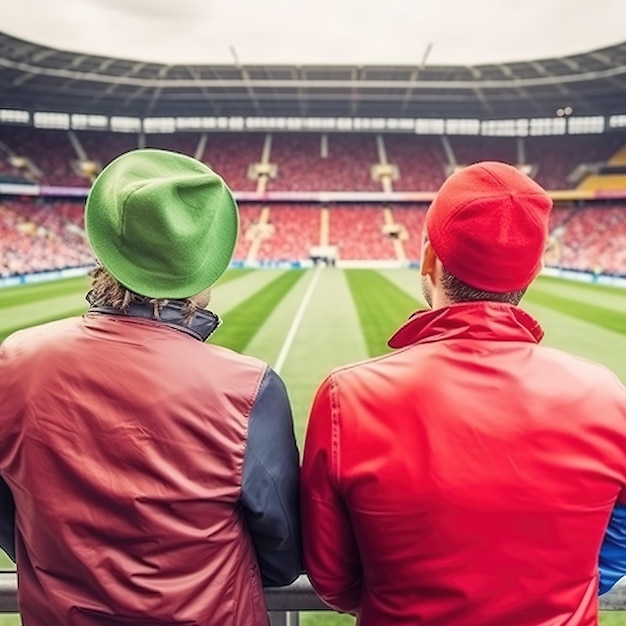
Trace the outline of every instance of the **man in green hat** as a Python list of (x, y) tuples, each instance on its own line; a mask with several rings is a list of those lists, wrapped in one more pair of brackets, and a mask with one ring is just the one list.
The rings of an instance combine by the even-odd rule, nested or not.
[(301, 571), (298, 507), (298, 457), (288, 396), (280, 377), (265, 363), (204, 342), (219, 324), (219, 318), (207, 309), (211, 287), (228, 267), (239, 234), (237, 205), (224, 181), (204, 164), (177, 153), (148, 149), (128, 152), (110, 163), (95, 181), (86, 203), (86, 231), (99, 263), (93, 274), (88, 314), (18, 332), (5, 341), (0, 352), (0, 471), (15, 502), (15, 549), (19, 580), (18, 599), (24, 625), (62, 626), (167, 625), (265, 626), (268, 622), (262, 586), (290, 584)]

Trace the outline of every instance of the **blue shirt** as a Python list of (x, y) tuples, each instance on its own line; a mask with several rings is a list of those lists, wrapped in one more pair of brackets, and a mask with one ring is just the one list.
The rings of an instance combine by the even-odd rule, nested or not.
[(622, 503), (618, 503), (613, 511), (600, 553), (599, 563), (600, 575), (600, 588), (599, 593), (603, 594), (609, 591), (620, 579), (626, 575), (626, 504)]

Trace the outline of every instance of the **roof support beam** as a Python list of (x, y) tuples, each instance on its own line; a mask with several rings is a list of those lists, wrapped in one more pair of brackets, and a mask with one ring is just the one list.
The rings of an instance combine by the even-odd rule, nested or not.
[(412, 85), (417, 82), (420, 72), (425, 68), (428, 57), (432, 49), (432, 43), (429, 43), (426, 48), (419, 66), (414, 68), (409, 78), (409, 85), (406, 90), (402, 107), (402, 113), (404, 113), (411, 98), (414, 88)]
[(201, 82), (201, 78), (198, 73), (194, 66), (188, 65), (186, 68), (190, 76), (196, 81), (198, 89), (203, 96), (205, 101), (210, 107), (214, 115), (219, 115), (221, 111), (215, 102), (215, 98)]
[[(162, 87), (160, 86), (154, 89), (147, 106), (144, 112), (144, 117), (150, 116), (160, 96), (162, 91)], [(159, 78), (165, 78), (170, 68), (170, 65), (164, 65), (159, 71)]]
[[(308, 113), (305, 90), (300, 86), (297, 91), (298, 103), (299, 110), (302, 117), (305, 117)], [(291, 69), (292, 77), (302, 82), (303, 76), (301, 66), (296, 67)]]
[[(203, 85), (207, 87), (243, 87), (248, 90), (251, 100), (259, 96), (252, 91), (255, 87), (283, 89), (303, 87), (308, 89), (319, 88), (352, 88), (354, 81), (350, 79), (331, 79), (299, 80), (295, 81), (288, 79), (250, 79), (246, 69), (242, 68), (244, 74), (241, 79), (201, 79), (190, 81), (182, 79), (174, 79), (162, 80), (157, 77), (147, 78), (132, 76), (130, 72), (124, 75), (105, 75), (94, 72), (84, 72), (58, 68), (41, 67), (0, 57), (0, 66), (30, 74), (83, 81), (144, 87), (182, 88)], [(450, 89), (506, 89), (522, 87), (527, 88), (534, 87), (572, 84), (584, 81), (591, 81), (626, 75), (626, 64), (601, 70), (588, 71), (557, 76), (551, 75), (540, 64), (532, 63), (544, 75), (533, 78), (517, 78), (513, 80), (423, 80), (419, 81), (401, 80), (364, 80), (359, 82), (360, 88), (373, 89), (400, 89), (417, 88), (435, 91)]]
[(240, 62), (235, 48), (231, 46), (230, 50), (234, 58), (235, 66), (239, 71), (247, 91), (249, 97), (258, 115), (262, 115), (262, 110), (253, 89), (249, 74), (247, 70)]
[(350, 117), (358, 117), (358, 107), (360, 99), (359, 94), (359, 82), (358, 84), (359, 77), (362, 73), (362, 67), (354, 67), (351, 72), (352, 89), (351, 89), (349, 98), (350, 104)]

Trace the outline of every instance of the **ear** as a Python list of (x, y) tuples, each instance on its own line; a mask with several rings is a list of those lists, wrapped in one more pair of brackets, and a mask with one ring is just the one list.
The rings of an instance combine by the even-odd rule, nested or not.
[(422, 276), (429, 276), (434, 285), (436, 283), (437, 267), (437, 261), (438, 259), (430, 242), (425, 240), (422, 247), (422, 250), (420, 266), (420, 272)]

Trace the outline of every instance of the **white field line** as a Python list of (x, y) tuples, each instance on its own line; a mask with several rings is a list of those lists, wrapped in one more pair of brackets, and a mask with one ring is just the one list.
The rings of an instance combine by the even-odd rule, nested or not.
[(309, 302), (311, 298), (324, 266), (320, 265), (317, 268), (298, 309), (280, 351), (273, 369), (279, 374), (281, 371), (300, 325)]

